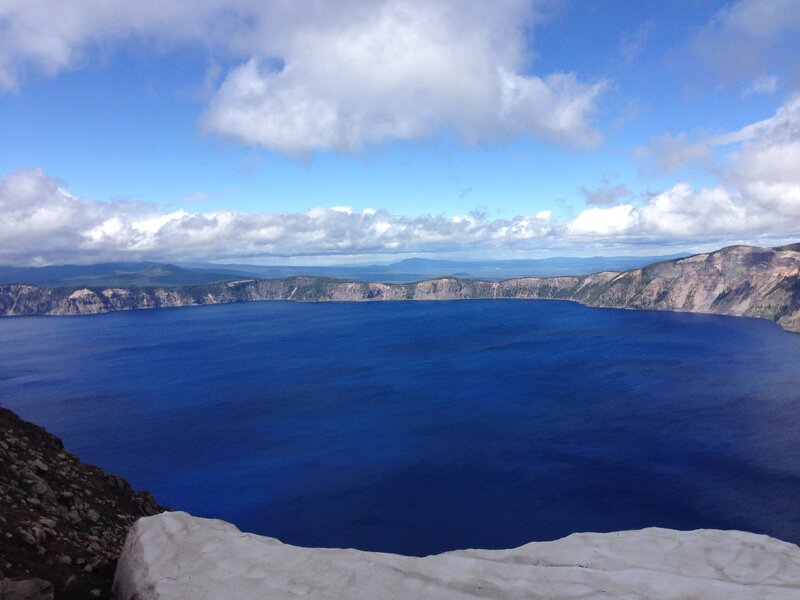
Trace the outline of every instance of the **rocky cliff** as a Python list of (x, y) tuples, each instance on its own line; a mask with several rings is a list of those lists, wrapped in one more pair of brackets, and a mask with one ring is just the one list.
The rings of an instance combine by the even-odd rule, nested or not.
[(612, 598), (707, 599), (787, 599), (800, 597), (800, 547), (753, 533), (711, 530), (681, 531), (655, 528), (602, 534), (585, 532), (552, 542), (531, 543), (511, 550), (462, 550), (422, 558), (353, 550), (303, 548), (284, 544), (272, 538), (241, 533), (230, 523), (192, 517), (185, 513), (165, 513), (139, 520), (128, 535), (120, 560), (113, 589), (120, 600), (187, 600), (199, 598), (235, 598), (240, 600), (303, 597), (317, 600), (428, 599), (448, 600), (533, 598), (566, 599), (606, 597)]
[(52, 288), (21, 284), (0, 284), (0, 315), (82, 315), (123, 310), (269, 300), (320, 301), (439, 300), (499, 298), (572, 300), (591, 306), (696, 312), (765, 318), (774, 321), (787, 330), (800, 332), (800, 244), (769, 249), (737, 245), (709, 253), (656, 263), (643, 268), (620, 272), (603, 272), (590, 275), (511, 279), (499, 282), (450, 278), (442, 278), (404, 284), (347, 281), (318, 277), (292, 277), (277, 279), (247, 279), (192, 286), (125, 288)]
[(24, 421), (8, 410), (0, 408), (0, 599), (61, 599), (108, 598), (118, 556), (129, 527), (138, 517), (154, 514), (163, 510), (148, 493), (134, 492), (127, 482), (96, 467), (84, 464), (63, 447), (61, 440), (34, 424)]

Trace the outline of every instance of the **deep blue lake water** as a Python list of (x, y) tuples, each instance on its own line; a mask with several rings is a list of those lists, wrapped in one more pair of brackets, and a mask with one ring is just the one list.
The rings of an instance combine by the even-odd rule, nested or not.
[(604, 531), (645, 527), (745, 529), (800, 543), (800, 335), (786, 333), (767, 321), (697, 315), (591, 309), (570, 302), (490, 301), (301, 304), (281, 302), (133, 312), (78, 318), (21, 318), (0, 320), (0, 403), (56, 433), (78, 455), (152, 491), (162, 503), (202, 516), (224, 518), (246, 529), (299, 545), (349, 547), (422, 555), (462, 547), (511, 547), (535, 540), (554, 539), (576, 531)]

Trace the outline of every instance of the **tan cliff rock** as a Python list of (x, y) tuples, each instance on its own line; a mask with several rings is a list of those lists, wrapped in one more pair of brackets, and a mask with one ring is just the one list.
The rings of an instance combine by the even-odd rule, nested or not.
[(315, 302), (332, 301), (436, 300), (509, 298), (518, 299), (563, 299), (599, 307), (681, 311), (765, 318), (774, 321), (788, 331), (800, 331), (800, 245), (768, 249), (745, 246), (733, 246), (716, 251), (658, 263), (625, 272), (603, 272), (585, 276), (519, 278), (496, 282), (445, 277), (410, 283), (393, 284), (377, 282), (346, 281), (320, 277), (301, 276), (276, 279), (245, 279), (191, 286), (126, 288), (51, 288), (20, 284), (0, 284), (0, 315), (82, 315), (124, 310), (270, 300), (285, 300)]

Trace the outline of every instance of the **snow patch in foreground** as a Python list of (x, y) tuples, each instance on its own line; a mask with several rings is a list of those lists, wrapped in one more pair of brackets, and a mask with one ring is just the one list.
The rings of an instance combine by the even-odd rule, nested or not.
[(762, 535), (736, 531), (703, 530), (683, 531), (656, 528), (602, 534), (581, 532), (553, 542), (536, 542), (510, 550), (463, 550), (420, 558), (345, 549), (315, 549), (286, 545), (274, 539), (240, 532), (236, 527), (223, 521), (195, 518), (184, 512), (172, 512), (139, 519), (128, 535), (117, 568), (114, 589), (120, 600), (235, 599), (355, 599), (578, 598), (603, 596), (621, 598), (800, 598), (800, 547)]

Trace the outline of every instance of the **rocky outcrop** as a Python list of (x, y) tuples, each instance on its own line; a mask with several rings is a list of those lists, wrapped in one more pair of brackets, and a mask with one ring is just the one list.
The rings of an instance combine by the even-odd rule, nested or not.
[(63, 447), (61, 440), (35, 425), (20, 419), (10, 411), (0, 408), (0, 573), (0, 598), (63, 598), (67, 599), (108, 598), (118, 556), (129, 528), (138, 517), (155, 514), (163, 510), (148, 493), (133, 491), (127, 482), (96, 467), (83, 464)]
[(695, 312), (766, 318), (776, 322), (787, 330), (800, 331), (800, 253), (797, 247), (781, 248), (768, 250), (744, 246), (735, 246), (710, 253), (657, 263), (644, 268), (625, 272), (615, 276), (603, 284), (585, 286), (574, 298), (592, 306), (600, 306)]
[(432, 598), (446, 600), (485, 598), (655, 598), (784, 599), (800, 597), (800, 547), (765, 536), (735, 531), (701, 530), (684, 532), (658, 528), (602, 534), (577, 534), (552, 542), (532, 543), (512, 550), (462, 550), (422, 558), (342, 549), (312, 549), (285, 545), (275, 539), (242, 533), (226, 522), (191, 517), (178, 511), (138, 520), (127, 537), (113, 586), (119, 600), (171, 600), (205, 598), (235, 598), (239, 600), (302, 597), (316, 600)]
[(54, 590), (52, 584), (47, 581), (39, 579), (18, 579), (16, 580), (3, 578), (0, 572), (0, 597), (4, 600), (54, 600)]
[(696, 312), (765, 318), (776, 322), (789, 331), (800, 331), (800, 245), (770, 249), (736, 246), (709, 253), (659, 263), (621, 273), (605, 272), (584, 276), (511, 279), (499, 282), (461, 279), (448, 277), (403, 284), (371, 282), (352, 282), (319, 277), (294, 277), (264, 280), (248, 279), (203, 285), (168, 288), (49, 288), (20, 284), (0, 284), (0, 315), (77, 315), (146, 308), (171, 307), (266, 300), (327, 301), (436, 300), (505, 298), (528, 299), (559, 299), (577, 301), (590, 306)]

